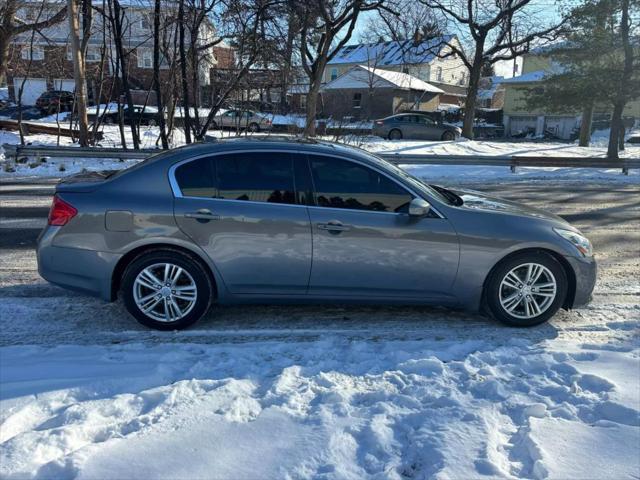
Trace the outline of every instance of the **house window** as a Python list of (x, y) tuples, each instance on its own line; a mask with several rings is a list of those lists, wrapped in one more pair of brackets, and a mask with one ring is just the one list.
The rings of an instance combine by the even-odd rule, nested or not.
[(307, 96), (305, 94), (301, 94), (300, 97), (300, 107), (304, 109), (306, 109), (307, 100)]
[(140, 30), (145, 31), (149, 31), (153, 28), (152, 27), (151, 23), (148, 17), (142, 17), (139, 22), (139, 26)]
[(152, 51), (148, 49), (137, 49), (137, 64), (139, 68), (153, 68), (153, 58)]
[(361, 106), (362, 93), (354, 93), (353, 98), (353, 108), (360, 108)]
[(31, 47), (30, 46), (26, 46), (21, 49), (21, 58), (24, 60), (28, 60), (39, 61), (44, 60), (44, 51), (43, 47), (39, 46), (35, 46)]
[(332, 68), (330, 72), (330, 79), (331, 81), (336, 79), (338, 76), (338, 69), (336, 68)]
[[(85, 61), (88, 63), (100, 62), (101, 56), (100, 49), (95, 47), (89, 47), (86, 52)], [(73, 53), (71, 48), (67, 48), (66, 57), (68, 61), (73, 61)]]
[(441, 82), (442, 80), (443, 82), (443, 71), (442, 67), (438, 67), (437, 70), (436, 80)]
[(403, 66), (402, 69), (402, 73), (407, 74), (411, 73), (409, 71), (409, 67), (407, 66)]

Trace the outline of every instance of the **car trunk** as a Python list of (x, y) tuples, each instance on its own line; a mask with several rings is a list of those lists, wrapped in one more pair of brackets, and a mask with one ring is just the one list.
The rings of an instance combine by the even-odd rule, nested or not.
[(103, 170), (105, 171), (84, 172), (64, 178), (56, 186), (56, 193), (61, 192), (74, 192), (78, 193), (94, 191), (97, 187), (113, 175), (118, 170)]

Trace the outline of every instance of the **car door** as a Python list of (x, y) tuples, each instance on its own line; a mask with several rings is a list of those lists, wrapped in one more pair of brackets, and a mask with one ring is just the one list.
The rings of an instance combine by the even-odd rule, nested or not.
[(207, 253), (216, 266), (228, 290), (235, 294), (306, 294), (312, 259), (312, 240), (308, 210), (296, 196), (293, 159), (289, 153), (252, 151), (245, 153), (229, 153), (203, 158), (174, 167), (173, 178), (175, 199), (174, 208), (175, 217), (180, 229), (184, 232)]
[(235, 110), (231, 110), (224, 112), (221, 116), (221, 123), (220, 125), (224, 127), (231, 127), (235, 126), (236, 119), (237, 113)]
[(313, 259), (308, 293), (319, 295), (370, 297), (411, 297), (423, 299), (448, 297), (458, 268), (459, 248), (457, 236), (449, 221), (433, 210), (429, 216), (417, 218), (408, 215), (408, 205), (415, 195), (382, 171), (354, 161), (327, 156), (310, 155), (309, 160), (315, 192), (315, 205), (309, 207), (313, 236)]
[(426, 116), (417, 116), (418, 122), (420, 129), (420, 138), (428, 140), (441, 140), (441, 133), (440, 129), (434, 120)]

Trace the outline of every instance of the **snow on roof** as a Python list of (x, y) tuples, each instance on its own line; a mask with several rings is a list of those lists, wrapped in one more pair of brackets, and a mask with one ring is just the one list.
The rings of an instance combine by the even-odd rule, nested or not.
[[(445, 93), (441, 89), (419, 79), (411, 75), (405, 73), (374, 68), (363, 65), (357, 65), (346, 72), (337, 78), (323, 86), (322, 90), (329, 90), (347, 88), (393, 88), (408, 89), (438, 93)], [(379, 79), (372, 79), (371, 74)]]
[(413, 40), (395, 41), (368, 44), (350, 45), (341, 48), (337, 55), (327, 64), (344, 64), (355, 63), (382, 66), (425, 63), (432, 61), (443, 47), (455, 37), (454, 35), (444, 35), (419, 42), (415, 44)]
[(536, 82), (541, 81), (544, 77), (546, 73), (544, 70), (537, 70), (535, 71), (529, 72), (521, 75), (507, 79), (501, 81), (502, 84), (508, 84), (523, 83)]

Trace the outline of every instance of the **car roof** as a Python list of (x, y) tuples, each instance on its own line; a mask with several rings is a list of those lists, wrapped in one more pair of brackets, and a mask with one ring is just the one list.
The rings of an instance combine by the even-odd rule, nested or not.
[(331, 142), (307, 138), (281, 135), (252, 135), (207, 141), (184, 146), (162, 152), (155, 156), (150, 158), (151, 162), (167, 159), (172, 163), (178, 160), (188, 159), (190, 157), (197, 157), (201, 155), (244, 150), (273, 150), (302, 151), (306, 153), (313, 153), (344, 156), (361, 159), (370, 163), (376, 163), (381, 160), (376, 159), (371, 153), (357, 147)]

